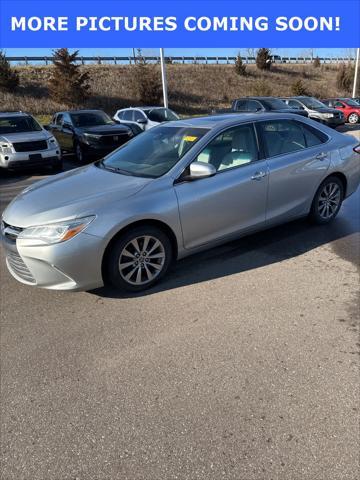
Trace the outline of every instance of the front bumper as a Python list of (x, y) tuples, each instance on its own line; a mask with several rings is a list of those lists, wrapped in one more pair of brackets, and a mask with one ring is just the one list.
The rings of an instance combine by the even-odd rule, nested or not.
[(71, 239), (58, 244), (39, 246), (33, 246), (29, 240), (25, 239), (10, 240), (2, 234), (1, 239), (5, 250), (7, 267), (12, 276), (20, 282), (25, 284), (48, 289), (61, 290), (90, 290), (103, 285), (102, 273), (101, 268), (103, 251), (102, 246), (102, 238), (82, 232)]
[(58, 148), (54, 148), (45, 150), (26, 152), (16, 152), (4, 154), (0, 152), (0, 167), (5, 168), (13, 169), (20, 168), (26, 168), (52, 166), (57, 164), (61, 159), (61, 154), (59, 146)]
[(124, 138), (119, 138), (119, 141), (113, 143), (105, 144), (94, 142), (89, 142), (81, 141), (81, 146), (83, 150), (85, 155), (89, 158), (94, 159), (98, 159), (102, 158), (118, 148), (123, 145), (134, 136), (124, 136)]
[(345, 123), (345, 117), (339, 118), (336, 117), (328, 118), (320, 116), (311, 116), (310, 118), (325, 124), (332, 127), (337, 126), (344, 125)]

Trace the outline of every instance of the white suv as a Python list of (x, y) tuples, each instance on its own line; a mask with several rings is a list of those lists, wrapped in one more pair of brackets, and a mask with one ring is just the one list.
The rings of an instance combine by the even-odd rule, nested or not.
[(179, 119), (178, 115), (170, 109), (162, 107), (134, 107), (118, 110), (114, 116), (114, 120), (126, 124), (135, 124), (139, 126), (142, 130), (148, 130), (161, 123), (168, 121), (173, 121)]
[(0, 168), (11, 169), (34, 167), (51, 167), (55, 170), (61, 170), (62, 166), (61, 151), (56, 139), (48, 132), (29, 114), (20, 112), (0, 112)]

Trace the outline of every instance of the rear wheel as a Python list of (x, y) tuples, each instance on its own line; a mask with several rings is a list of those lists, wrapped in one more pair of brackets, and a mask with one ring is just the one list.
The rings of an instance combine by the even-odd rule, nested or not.
[(320, 224), (326, 224), (333, 220), (337, 215), (341, 207), (344, 196), (344, 186), (341, 180), (338, 177), (332, 176), (324, 180), (316, 192), (312, 205), (309, 218), (313, 223)]
[(105, 265), (107, 276), (112, 284), (116, 287), (120, 289), (134, 292), (144, 290), (151, 287), (161, 279), (166, 273), (171, 263), (173, 255), (171, 243), (167, 235), (161, 230), (152, 226), (140, 226), (132, 229), (127, 232), (114, 243), (105, 261)]
[(359, 115), (356, 113), (354, 112), (350, 114), (348, 118), (348, 122), (351, 124), (355, 124), (358, 123), (359, 119)]

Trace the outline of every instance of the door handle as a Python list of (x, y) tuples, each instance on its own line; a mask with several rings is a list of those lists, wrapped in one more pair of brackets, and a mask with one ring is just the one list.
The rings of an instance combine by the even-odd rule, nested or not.
[(262, 171), (257, 171), (251, 178), (252, 180), (256, 180), (258, 181), (265, 177), (267, 174), (266, 172)]
[(327, 153), (323, 152), (318, 154), (317, 154), (315, 158), (318, 160), (323, 160), (327, 157)]

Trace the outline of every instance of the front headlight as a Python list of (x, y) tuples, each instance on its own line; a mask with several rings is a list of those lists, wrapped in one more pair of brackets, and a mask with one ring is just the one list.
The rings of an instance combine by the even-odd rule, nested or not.
[(36, 241), (38, 245), (48, 245), (63, 242), (72, 238), (82, 231), (94, 220), (95, 216), (89, 216), (81, 218), (52, 224), (42, 225), (25, 228), (18, 237), (18, 239), (32, 239)]
[(333, 118), (334, 116), (334, 114), (332, 113), (325, 113), (324, 116), (326, 118)]
[(48, 145), (50, 148), (54, 148), (58, 146), (58, 144), (55, 138), (55, 137), (51, 136), (53, 137), (51, 137), (47, 139)]
[(101, 135), (92, 134), (86, 133), (84, 133), (83, 135), (84, 141), (87, 143), (96, 141), (94, 142), (98, 142), (101, 137)]
[(8, 142), (6, 143), (1, 143), (0, 141), (0, 153), (5, 154), (3, 155), (10, 154), (13, 152), (12, 146), (13, 145)]

